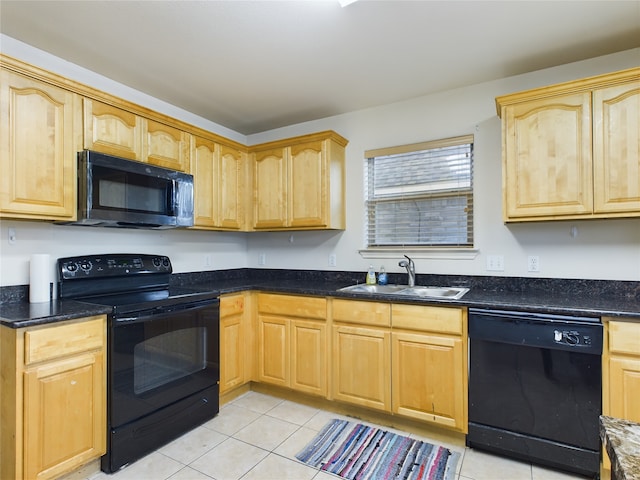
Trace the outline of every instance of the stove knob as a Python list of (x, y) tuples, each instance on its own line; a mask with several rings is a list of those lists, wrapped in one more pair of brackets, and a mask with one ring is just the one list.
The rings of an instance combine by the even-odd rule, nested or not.
[(156, 257), (157, 258), (153, 258), (152, 262), (155, 267), (160, 267), (161, 263), (161, 259)]
[(70, 272), (75, 272), (77, 269), (78, 268), (76, 264), (74, 263), (70, 263), (66, 265), (67, 270)]
[(165, 257), (162, 262), (164, 267), (169, 267), (170, 263), (168, 258), (166, 257)]
[(84, 260), (80, 262), (80, 267), (82, 270), (89, 271), (92, 267), (92, 265), (90, 261)]

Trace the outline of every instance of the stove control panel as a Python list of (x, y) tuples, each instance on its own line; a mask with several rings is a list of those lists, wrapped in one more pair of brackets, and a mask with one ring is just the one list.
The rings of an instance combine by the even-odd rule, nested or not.
[(140, 254), (106, 254), (95, 256), (70, 257), (58, 259), (58, 271), (61, 279), (96, 278), (129, 276), (141, 274), (172, 274), (172, 266), (170, 260), (167, 256)]

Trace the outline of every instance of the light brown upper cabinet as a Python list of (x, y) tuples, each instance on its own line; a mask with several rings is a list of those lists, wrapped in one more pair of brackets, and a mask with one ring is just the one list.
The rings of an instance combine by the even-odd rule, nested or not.
[(593, 95), (594, 145), (593, 155), (594, 167), (594, 208), (595, 213), (618, 213), (633, 212), (640, 215), (640, 69), (637, 69), (635, 79), (626, 84), (595, 90)]
[(194, 177), (194, 227), (204, 229), (233, 230), (243, 230), (246, 224), (245, 217), (247, 162), (247, 154), (240, 149), (220, 144), (208, 139), (192, 135), (191, 140), (191, 172)]
[(190, 134), (173, 126), (146, 118), (119, 107), (88, 98), (84, 98), (84, 148), (138, 161), (147, 162), (151, 164), (170, 169), (190, 173)]
[(83, 100), (84, 106), (84, 148), (138, 161), (143, 161), (143, 137), (144, 119), (134, 113), (94, 100), (86, 98)]
[(253, 186), (254, 193), (253, 228), (257, 230), (345, 229), (345, 207), (344, 196), (346, 139), (331, 131), (327, 131), (251, 147)]
[(592, 218), (631, 217), (640, 216), (640, 67), (624, 71), (498, 97), (496, 101), (498, 113), (502, 117), (503, 218), (506, 222)]
[(194, 178), (194, 227), (199, 229), (244, 231), (267, 230), (345, 229), (345, 148), (348, 141), (331, 130), (250, 147), (106, 93), (4, 55), (0, 54), (1, 71), (0, 96), (0, 169), (0, 217), (66, 221), (76, 220), (77, 204), (77, 152), (86, 149), (192, 174)]
[(29, 218), (56, 220), (73, 220), (76, 215), (76, 151), (80, 149), (82, 112), (81, 99), (78, 95), (55, 86), (6, 69), (3, 61), (3, 68), (0, 72), (0, 192), (0, 217)]
[(253, 228), (258, 229), (278, 229), (287, 227), (287, 210), (286, 206), (287, 198), (286, 179), (287, 153), (285, 148), (274, 148), (276, 149), (255, 150), (252, 157), (254, 197), (254, 207)]
[(189, 173), (190, 163), (189, 159), (190, 151), (190, 135), (186, 132), (172, 126), (152, 120), (146, 120), (145, 125), (143, 147), (144, 154), (143, 159), (147, 162), (154, 165), (175, 170)]

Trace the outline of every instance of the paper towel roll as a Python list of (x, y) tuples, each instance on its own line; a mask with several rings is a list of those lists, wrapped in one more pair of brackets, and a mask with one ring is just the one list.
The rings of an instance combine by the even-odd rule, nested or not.
[(48, 254), (32, 254), (30, 260), (30, 277), (29, 300), (31, 303), (44, 302), (48, 302), (50, 299), (50, 258)]

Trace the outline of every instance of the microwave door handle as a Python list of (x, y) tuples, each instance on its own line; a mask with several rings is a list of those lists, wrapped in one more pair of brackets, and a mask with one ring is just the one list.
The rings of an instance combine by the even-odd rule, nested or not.
[(175, 216), (178, 209), (178, 193), (179, 195), (177, 183), (175, 179), (171, 179), (171, 185), (168, 192), (169, 197), (168, 199), (170, 206), (170, 215)]

